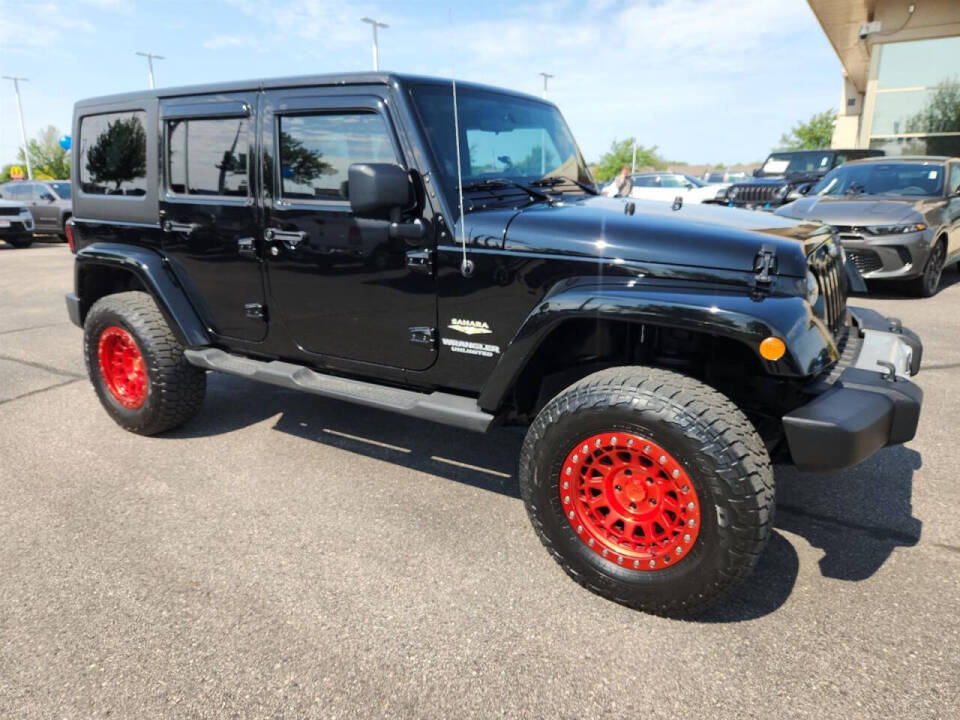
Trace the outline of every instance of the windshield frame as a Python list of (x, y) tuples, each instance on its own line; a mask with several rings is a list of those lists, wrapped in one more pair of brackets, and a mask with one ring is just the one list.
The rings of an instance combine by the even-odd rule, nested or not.
[[(404, 86), (404, 101), (421, 137), (424, 151), (430, 163), (435, 185), (448, 206), (447, 215), (455, 222), (459, 217), (459, 208), (456, 176), (446, 173), (439, 149), (429, 133), (429, 125), (426, 121), (417, 95), (418, 91), (438, 91), (452, 94), (452, 81), (418, 80)], [(573, 148), (577, 172), (576, 179), (599, 190), (599, 186), (594, 178), (574, 136), (563, 114), (555, 104), (536, 97), (503, 89), (457, 81), (458, 110), (461, 106), (461, 97), (481, 95), (543, 107), (554, 114), (555, 128), (565, 134)], [(529, 184), (545, 178), (567, 176), (560, 170), (565, 166), (562, 162), (542, 176), (495, 174), (469, 175), (464, 172), (462, 176), (462, 184), (498, 180), (516, 184)], [(461, 155), (466, 147), (467, 128), (461, 120), (459, 124)], [(532, 186), (534, 193), (560, 192), (544, 186)], [(586, 189), (562, 190), (579, 194), (591, 194)]]
[[(772, 176), (798, 174), (813, 174), (821, 171), (818, 170), (790, 170), (790, 165), (797, 159), (803, 157), (818, 156), (827, 158), (826, 168), (828, 173), (833, 167), (836, 155), (836, 152), (832, 150), (802, 150), (800, 151), (779, 151), (770, 153), (759, 169), (763, 176)], [(778, 156), (785, 156), (783, 155), (791, 156), (786, 167), (782, 172), (768, 171), (764, 169), (770, 161)], [(821, 161), (820, 166), (824, 165)]]
[[(870, 198), (903, 197), (922, 199), (943, 197), (947, 186), (946, 182), (948, 173), (947, 164), (927, 161), (898, 161), (895, 157), (878, 162), (848, 163), (838, 166), (826, 174), (819, 182), (810, 189), (808, 196), (814, 196), (828, 198)], [(940, 174), (938, 190), (933, 194), (906, 194), (887, 191), (880, 193), (863, 191), (856, 193), (851, 193), (850, 188), (855, 181), (851, 181), (844, 192), (826, 193), (830, 186), (845, 174), (860, 172), (862, 170), (875, 170), (880, 167), (890, 165), (939, 170)]]

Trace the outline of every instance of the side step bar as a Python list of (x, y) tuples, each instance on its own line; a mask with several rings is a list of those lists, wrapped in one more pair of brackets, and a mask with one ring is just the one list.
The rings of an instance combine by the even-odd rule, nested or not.
[(183, 351), (188, 362), (197, 367), (249, 378), (271, 384), (350, 402), (484, 433), (494, 420), (494, 415), (482, 410), (474, 399), (441, 392), (423, 393), (320, 373), (306, 367), (281, 361), (261, 361), (229, 354), (217, 348), (189, 349)]

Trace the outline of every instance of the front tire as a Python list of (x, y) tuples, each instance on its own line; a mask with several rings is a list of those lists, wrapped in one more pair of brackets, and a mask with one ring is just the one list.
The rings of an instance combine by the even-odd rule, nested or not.
[(752, 571), (771, 533), (775, 502), (774, 482), (769, 456), (753, 425), (732, 402), (715, 390), (691, 378), (661, 369), (630, 367), (605, 370), (586, 377), (551, 400), (533, 422), (523, 446), (520, 471), (521, 492), (531, 520), (543, 544), (572, 578), (597, 594), (634, 608), (674, 618), (688, 615), (716, 602)]
[(184, 349), (172, 332), (151, 296), (143, 292), (126, 292), (103, 297), (94, 304), (84, 321), (84, 352), (88, 373), (102, 405), (116, 422), (126, 430), (143, 435), (153, 435), (178, 427), (196, 415), (202, 404), (206, 387), (206, 372), (188, 364), (183, 353)]
[(914, 280), (912, 288), (914, 294), (923, 298), (935, 296), (938, 291), (946, 257), (946, 241), (940, 238), (931, 251), (922, 275)]

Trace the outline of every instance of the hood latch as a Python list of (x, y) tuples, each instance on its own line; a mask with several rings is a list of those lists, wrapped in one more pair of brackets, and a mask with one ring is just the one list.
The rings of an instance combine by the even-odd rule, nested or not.
[(777, 270), (777, 262), (775, 249), (772, 246), (764, 245), (757, 254), (754, 261), (755, 283), (755, 287), (764, 289), (772, 283), (773, 277)]

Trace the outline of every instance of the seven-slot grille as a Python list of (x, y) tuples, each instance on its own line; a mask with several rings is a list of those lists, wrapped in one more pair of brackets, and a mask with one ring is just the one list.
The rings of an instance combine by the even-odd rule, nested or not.
[(825, 243), (812, 253), (808, 259), (808, 265), (819, 282), (823, 311), (823, 319), (833, 332), (837, 333), (844, 324), (847, 288), (842, 271), (840, 257), (840, 246), (832, 240)]
[(847, 252), (862, 275), (879, 270), (884, 266), (881, 258), (875, 251), (866, 249), (857, 249), (855, 250), (848, 250)]
[(22, 212), (23, 208), (19, 206), (0, 206), (0, 215), (9, 216), (14, 216), (18, 215)]
[(739, 204), (764, 204), (769, 202), (773, 202), (778, 192), (782, 186), (769, 184), (739, 184), (731, 187), (730, 192), (732, 201)]

